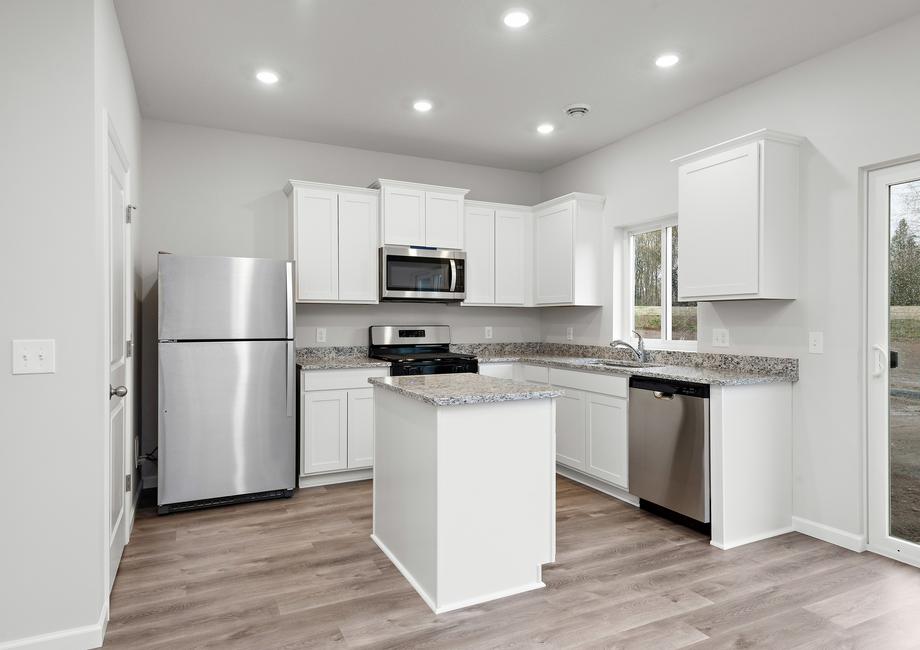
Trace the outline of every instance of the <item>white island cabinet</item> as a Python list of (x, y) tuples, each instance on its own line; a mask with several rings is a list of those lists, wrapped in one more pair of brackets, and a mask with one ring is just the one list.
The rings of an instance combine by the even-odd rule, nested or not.
[(373, 378), (374, 389), (375, 427), (376, 441), (373, 492), (373, 539), (436, 614), (542, 587), (542, 565), (555, 560), (555, 429), (554, 398), (561, 394), (548, 386), (527, 384), (473, 374), (446, 374), (425, 376)]

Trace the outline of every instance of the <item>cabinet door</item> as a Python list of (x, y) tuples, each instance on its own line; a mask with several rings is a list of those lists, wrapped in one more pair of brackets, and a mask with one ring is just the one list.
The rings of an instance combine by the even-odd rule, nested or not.
[(384, 243), (389, 245), (426, 246), (425, 232), (425, 192), (417, 189), (394, 187), (383, 187)]
[(458, 249), (463, 249), (463, 223), (464, 199), (462, 195), (436, 192), (426, 192), (425, 207), (425, 233), (427, 246), (439, 248)]
[(465, 218), (466, 259), (465, 272), (466, 303), (485, 304), (493, 304), (495, 297), (495, 233), (494, 222), (495, 214), (493, 210), (481, 208), (467, 208)]
[(698, 297), (757, 293), (759, 281), (760, 217), (760, 183), (759, 142), (754, 142), (683, 165), (679, 169), (679, 208), (680, 268), (678, 292), (680, 299), (694, 299)]
[(536, 292), (535, 303), (540, 304), (560, 304), (571, 303), (573, 299), (573, 247), (574, 225), (574, 207), (572, 203), (566, 203), (546, 210), (535, 215), (535, 262)]
[(577, 390), (565, 388), (565, 394), (557, 399), (556, 408), (556, 461), (579, 470), (586, 469), (586, 460), (585, 393)]
[(525, 301), (525, 277), (526, 215), (517, 212), (497, 210), (495, 214), (495, 304), (523, 305)]
[(588, 393), (586, 398), (587, 402), (587, 473), (628, 490), (628, 403), (626, 399)]
[(301, 417), (302, 435), (302, 474), (345, 469), (347, 465), (347, 391), (329, 391), (303, 392)]
[(361, 301), (376, 302), (378, 298), (377, 240), (378, 204), (376, 197), (365, 194), (340, 193), (338, 197), (338, 249), (339, 271), (338, 299), (344, 301)]
[(315, 189), (297, 189), (296, 240), (295, 254), (297, 281), (297, 301), (321, 300), (336, 300), (338, 296), (338, 244), (337, 193)]
[(348, 449), (347, 453), (349, 469), (369, 467), (373, 466), (374, 452), (374, 425), (373, 388), (348, 390), (347, 401), (347, 409), (348, 413), (347, 428)]

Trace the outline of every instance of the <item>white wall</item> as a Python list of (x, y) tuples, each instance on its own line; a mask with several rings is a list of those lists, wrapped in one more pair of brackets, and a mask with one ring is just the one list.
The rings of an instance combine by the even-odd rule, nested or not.
[[(126, 137), (137, 133), (137, 109), (123, 92), (125, 68), (113, 73), (108, 57), (117, 55), (120, 35), (112, 21), (115, 8), (84, 0), (8, 0), (0, 4), (0, 74), (6, 91), (0, 106), (0, 122), (4, 128), (0, 159), (0, 291), (4, 298), (0, 329), (0, 400), (0, 491), (4, 495), (0, 548), (0, 643), (99, 624), (106, 593), (104, 586), (104, 477), (105, 403), (103, 231), (98, 191), (98, 106), (120, 93)], [(56, 340), (56, 371), (53, 375), (10, 375), (10, 340), (16, 338), (51, 338)], [(136, 158), (137, 141), (129, 143)], [(106, 83), (94, 85), (100, 74)]]
[[(288, 178), (364, 186), (381, 177), (468, 188), (470, 199), (532, 204), (540, 200), (540, 176), (536, 174), (399, 155), (157, 121), (143, 120), (143, 185), (139, 207), (141, 289), (144, 301), (142, 327), (144, 448), (149, 450), (155, 444), (156, 426), (155, 332), (156, 328), (156, 252), (161, 251), (192, 254), (288, 258), (287, 198), (281, 190)], [(539, 315), (533, 310), (446, 307), (442, 305), (360, 306), (300, 305), (297, 311), (297, 341), (300, 346), (315, 345), (315, 326), (327, 327), (328, 345), (366, 344), (369, 324), (416, 321), (452, 325), (457, 341), (471, 342), (482, 340), (479, 324), (493, 324), (495, 341), (534, 340), (540, 336)]]
[[(902, 157), (920, 154), (920, 130), (917, 119), (920, 97), (916, 44), (920, 36), (919, 16), (719, 98), (630, 137), (544, 173), (542, 191), (545, 199), (572, 190), (607, 194), (608, 254), (613, 260), (613, 227), (654, 220), (676, 212), (677, 174), (669, 159), (763, 127), (791, 132), (806, 137), (801, 160), (801, 298), (793, 302), (748, 302), (703, 304), (700, 309), (700, 349), (709, 350), (713, 327), (729, 327), (732, 345), (728, 351), (800, 357), (802, 378), (795, 388), (794, 511), (797, 516), (859, 535), (864, 533), (861, 438), (863, 389), (859, 350), (863, 243), (860, 204), (860, 168)], [(546, 339), (557, 340), (565, 323), (573, 325), (580, 339), (605, 342), (620, 334), (619, 287), (611, 280), (608, 304), (602, 309), (576, 314), (559, 309), (547, 310), (543, 325)], [(807, 355), (807, 331), (824, 331), (825, 354)]]

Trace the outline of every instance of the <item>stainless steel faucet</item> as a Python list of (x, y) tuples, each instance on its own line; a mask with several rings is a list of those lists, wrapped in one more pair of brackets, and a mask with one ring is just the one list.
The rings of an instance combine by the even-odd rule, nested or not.
[(638, 339), (638, 347), (635, 347), (626, 341), (617, 339), (609, 344), (615, 349), (622, 348), (630, 350), (635, 356), (637, 361), (641, 363), (646, 363), (646, 352), (643, 338), (637, 331), (633, 330), (633, 332)]

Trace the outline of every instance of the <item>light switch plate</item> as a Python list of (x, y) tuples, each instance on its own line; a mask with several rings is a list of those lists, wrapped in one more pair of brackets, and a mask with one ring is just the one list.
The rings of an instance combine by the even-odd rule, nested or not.
[(12, 345), (12, 374), (49, 374), (55, 372), (55, 339), (45, 340), (13, 340)]
[(814, 354), (823, 354), (823, 332), (819, 331), (809, 332), (808, 345), (808, 352)]
[(569, 327), (567, 328), (566, 329), (566, 340), (571, 341), (574, 339), (574, 329), (573, 327)]
[(484, 338), (487, 339), (492, 339), (493, 337), (493, 328), (490, 326), (485, 326), (484, 329)]
[(316, 327), (316, 343), (322, 343), (326, 342), (327, 338), (326, 333), (326, 328)]
[(712, 331), (712, 347), (729, 347), (730, 341), (729, 330), (722, 328), (714, 328)]

